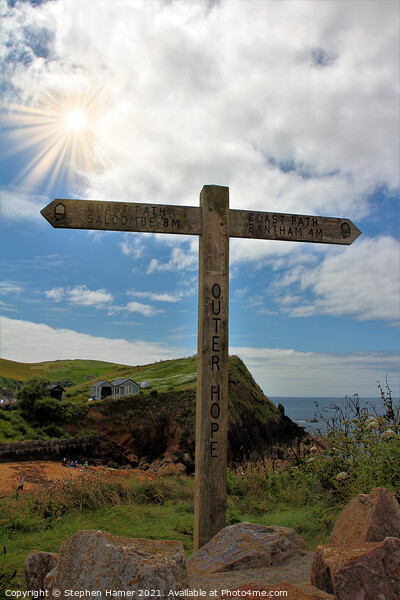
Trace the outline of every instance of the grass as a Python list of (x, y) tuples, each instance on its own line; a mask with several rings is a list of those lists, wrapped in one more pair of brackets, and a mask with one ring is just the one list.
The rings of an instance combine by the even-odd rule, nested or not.
[(74, 384), (67, 388), (67, 396), (73, 398), (80, 395), (88, 397), (91, 385), (100, 379), (109, 380), (123, 377), (130, 378), (136, 381), (150, 381), (150, 386), (161, 392), (172, 389), (176, 390), (192, 388), (196, 386), (196, 357), (162, 361), (142, 366), (131, 366), (92, 360), (62, 360), (49, 362), (31, 363), (21, 363), (0, 358), (0, 383), (7, 389), (17, 389), (19, 382), (25, 382), (35, 375), (43, 376), (53, 382), (68, 380)]
[(7, 546), (6, 565), (6, 572), (17, 568), (17, 574), (10, 587), (19, 590), (25, 589), (23, 570), (25, 561), (30, 549), (38, 551), (53, 552), (58, 552), (60, 545), (77, 530), (103, 530), (118, 536), (135, 538), (180, 540), (183, 544), (186, 554), (191, 554), (192, 550), (191, 533), (186, 535), (183, 531), (186, 522), (178, 508), (172, 506), (148, 505), (131, 504), (120, 505), (82, 513), (74, 511), (68, 514), (68, 518), (62, 519), (44, 531), (26, 533), (22, 532), (0, 536), (1, 544)]
[(121, 365), (101, 361), (85, 360), (70, 360), (48, 361), (37, 363), (21, 363), (4, 359), (0, 359), (0, 374), (4, 377), (11, 379), (25, 382), (33, 376), (38, 375), (46, 377), (52, 381), (57, 381), (66, 378), (70, 378), (76, 384), (86, 382), (88, 378), (93, 379), (101, 375), (105, 372), (109, 372), (120, 367)]
[[(193, 553), (193, 478), (185, 476), (151, 480), (134, 474), (123, 476), (116, 470), (102, 473), (82, 474), (79, 478), (44, 485), (31, 494), (14, 495), (2, 499), (0, 506), (0, 545), (7, 547), (5, 573), (9, 575), (14, 568), (18, 570), (11, 587), (18, 590), (24, 590), (23, 566), (29, 550), (57, 552), (63, 541), (78, 530), (86, 529), (107, 531), (115, 535), (134, 538), (178, 540), (182, 542), (187, 557)], [(340, 509), (335, 510), (330, 519), (324, 519), (324, 503), (316, 496), (312, 503), (304, 504), (307, 493), (297, 485), (297, 493), (290, 481), (290, 472), (248, 468), (243, 474), (228, 472), (228, 497), (227, 524), (247, 521), (267, 525), (283, 526), (295, 529), (312, 549), (316, 544), (325, 542), (330, 531), (332, 519)], [(304, 487), (312, 488), (314, 481), (303, 481)], [(288, 488), (286, 496), (282, 496), (283, 488)]]
[(0, 410), (0, 442), (17, 441), (22, 441), (28, 439), (32, 440), (38, 437), (34, 430), (17, 411), (6, 411)]

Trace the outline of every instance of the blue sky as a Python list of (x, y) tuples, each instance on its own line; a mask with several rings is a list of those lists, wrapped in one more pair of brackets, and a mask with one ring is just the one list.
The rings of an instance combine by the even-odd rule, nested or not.
[(198, 241), (195, 237), (53, 229), (39, 213), (54, 197), (197, 206), (203, 184), (229, 186), (231, 208), (350, 218), (363, 233), (350, 247), (243, 239), (230, 241), (230, 352), (241, 356), (267, 396), (377, 396), (377, 379), (384, 384), (386, 373), (394, 395), (399, 396), (399, 3), (390, 1), (344, 2), (271, 1), (170, 2), (53, 0), (48, 2), (2, 2), (1, 38), (3, 55), (1, 155), (1, 357), (26, 362), (71, 358), (92, 358), (137, 365), (196, 353)]

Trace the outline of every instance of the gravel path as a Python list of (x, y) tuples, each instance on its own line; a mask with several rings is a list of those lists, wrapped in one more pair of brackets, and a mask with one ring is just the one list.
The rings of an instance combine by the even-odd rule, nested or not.
[(330, 595), (311, 587), (310, 580), (310, 576), (313, 553), (309, 551), (306, 555), (293, 558), (277, 566), (253, 569), (244, 569), (213, 574), (201, 575), (189, 573), (189, 589), (205, 591), (208, 599), (210, 591), (216, 590), (220, 592), (224, 589), (234, 589), (247, 584), (272, 585), (280, 583), (290, 583), (299, 587), (304, 591), (314, 595), (322, 600), (334, 600), (334, 596)]

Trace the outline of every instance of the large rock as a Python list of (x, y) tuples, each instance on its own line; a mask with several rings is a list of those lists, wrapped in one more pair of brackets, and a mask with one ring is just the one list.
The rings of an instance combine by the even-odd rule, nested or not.
[(185, 456), (184, 454), (176, 452), (166, 452), (163, 457), (159, 459), (152, 462), (149, 468), (156, 473), (158, 477), (163, 477), (173, 475), (177, 475), (184, 474), (188, 471), (185, 466), (181, 461)]
[(193, 554), (187, 561), (188, 570), (204, 574), (238, 569), (270, 566), (279, 564), (294, 556), (306, 553), (307, 548), (305, 543), (294, 530), (282, 527), (266, 526), (248, 523), (239, 523), (225, 528), (218, 533), (205, 545)]
[(336, 600), (399, 600), (400, 596), (400, 538), (387, 538), (384, 542), (353, 545), (331, 546), (333, 545), (320, 546), (316, 548), (311, 569), (311, 583), (316, 587), (335, 595)]
[[(234, 598), (244, 598), (247, 600), (260, 600), (260, 598), (278, 597), (277, 592), (287, 592), (286, 597), (291, 600), (324, 600), (328, 596), (324, 593), (319, 593), (318, 590), (311, 592), (304, 591), (299, 588), (298, 587), (288, 583), (282, 583), (278, 584), (261, 586), (252, 584), (247, 584), (243, 585), (239, 588), (228, 590), (223, 590), (218, 600), (226, 600)], [(279, 597), (284, 597), (282, 593)]]
[(118, 537), (106, 532), (96, 531), (77, 531), (61, 545), (56, 567), (45, 577), (44, 588), (52, 595), (53, 590), (60, 590), (58, 597), (64, 598), (72, 596), (64, 593), (68, 590), (90, 590), (98, 592), (96, 598), (106, 598), (105, 591), (129, 591), (139, 598), (140, 590), (154, 590), (157, 595), (167, 595), (169, 591), (181, 591), (189, 586), (182, 543), (177, 541), (133, 539)]
[(31, 551), (29, 554), (25, 562), (24, 569), (25, 581), (26, 589), (35, 591), (44, 590), (44, 580), (48, 573), (56, 566), (58, 555), (54, 553), (41, 552), (37, 551)]
[(369, 495), (362, 494), (352, 499), (337, 519), (332, 533), (329, 539), (329, 544), (354, 544), (368, 542), (380, 542), (389, 537), (396, 537), (400, 538), (400, 507), (395, 497), (386, 488), (374, 488)]

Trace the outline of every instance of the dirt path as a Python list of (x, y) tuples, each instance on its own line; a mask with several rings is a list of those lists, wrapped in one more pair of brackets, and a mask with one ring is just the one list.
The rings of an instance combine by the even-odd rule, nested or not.
[[(306, 555), (295, 557), (279, 565), (271, 567), (252, 569), (245, 569), (205, 575), (194, 575), (189, 573), (189, 581), (191, 589), (198, 589), (207, 592), (208, 598), (211, 591), (216, 590), (220, 593), (224, 590), (228, 589), (232, 590), (249, 584), (249, 588), (253, 585), (262, 587), (267, 585), (272, 587), (284, 583), (288, 583), (300, 588), (305, 593), (315, 596), (315, 600), (334, 600), (334, 596), (326, 593), (311, 586), (310, 580), (311, 566), (313, 553), (309, 551)], [(287, 599), (290, 600), (290, 593)]]
[[(305, 592), (315, 596), (316, 600), (334, 600), (335, 597), (310, 587), (310, 577), (312, 557), (312, 553), (308, 553), (304, 556), (296, 557), (280, 565), (256, 569), (247, 569), (209, 575), (197, 575), (189, 574), (190, 588), (206, 591), (208, 597), (211, 590), (235, 589), (240, 586), (249, 584), (268, 585), (272, 586), (281, 583), (290, 583), (299, 587)], [(14, 493), (17, 487), (17, 477), (24, 476), (24, 491), (29, 492), (39, 485), (49, 481), (53, 481), (67, 477), (73, 478), (79, 475), (80, 470), (62, 466), (61, 462), (49, 461), (29, 461), (25, 462), (14, 462), (0, 463), (0, 495)], [(121, 470), (120, 474), (129, 474)]]
[(33, 489), (38, 485), (42, 484), (48, 481), (52, 481), (66, 477), (71, 478), (75, 477), (79, 473), (79, 469), (64, 468), (60, 462), (46, 461), (28, 461), (26, 462), (14, 462), (0, 463), (0, 495), (15, 492), (17, 485), (17, 479), (20, 475), (24, 477), (24, 491), (29, 491)]

